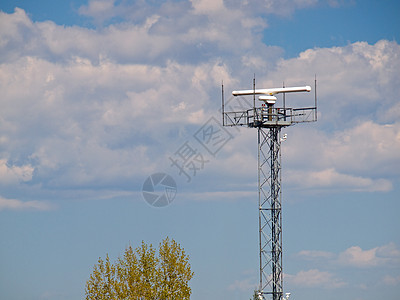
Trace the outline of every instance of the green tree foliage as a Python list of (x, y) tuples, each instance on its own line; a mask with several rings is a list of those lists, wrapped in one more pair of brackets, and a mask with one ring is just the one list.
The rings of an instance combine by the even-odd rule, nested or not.
[(98, 263), (94, 266), (93, 271), (87, 282), (85, 291), (87, 300), (108, 300), (112, 299), (125, 300), (140, 300), (144, 299), (149, 300), (190, 299), (191, 289), (188, 284), (194, 274), (191, 270), (188, 256), (178, 243), (168, 237), (160, 243), (159, 248), (158, 255), (153, 247), (142, 242), (142, 245), (134, 250), (130, 245), (126, 250), (122, 258), (121, 256), (114, 265), (111, 263), (108, 256), (103, 260), (99, 258)]

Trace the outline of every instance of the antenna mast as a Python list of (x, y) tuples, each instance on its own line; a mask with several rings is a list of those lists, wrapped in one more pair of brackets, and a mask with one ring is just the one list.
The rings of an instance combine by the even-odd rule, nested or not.
[[(253, 108), (241, 111), (228, 111), (222, 110), (223, 126), (245, 126), (258, 129), (258, 198), (259, 220), (259, 287), (258, 294), (261, 299), (283, 300), (282, 242), (281, 171), (281, 129), (298, 123), (315, 122), (317, 109), (316, 104), (316, 91), (315, 95), (315, 106), (304, 108), (286, 108), (286, 93), (297, 92), (311, 92), (311, 86), (297, 87), (288, 87), (265, 89), (256, 89), (254, 77), (252, 90), (232, 91), (233, 96), (253, 96)], [(283, 107), (277, 108), (275, 104), (277, 99), (275, 95), (283, 92), (284, 98)], [(265, 103), (260, 107), (256, 107), (255, 102), (256, 95), (261, 95), (257, 98)]]

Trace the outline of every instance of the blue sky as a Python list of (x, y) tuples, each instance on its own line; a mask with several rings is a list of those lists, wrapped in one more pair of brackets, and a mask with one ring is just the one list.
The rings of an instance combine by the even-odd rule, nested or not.
[[(212, 156), (196, 138), (203, 125), (220, 119), (220, 86), (223, 79), (227, 98), (233, 89), (250, 89), (255, 73), (258, 87), (313, 85), (314, 75), (318, 78), (319, 115), (316, 123), (298, 125), (282, 130), (289, 135), (282, 148), (284, 286), (294, 299), (397, 299), (400, 289), (399, 181), (400, 149), (400, 71), (399, 20), (400, 4), (396, 1), (315, 0), (277, 1), (258, 0), (127, 1), (2, 1), (0, 5), (0, 213), (0, 299), (83, 299), (85, 282), (98, 258), (108, 254), (115, 260), (128, 245), (138, 246), (142, 240), (156, 245), (167, 236), (176, 239), (188, 252), (194, 273), (192, 299), (249, 299), (258, 282), (257, 140), (255, 129), (227, 128), (227, 143)], [(155, 209), (142, 198), (142, 187), (147, 177), (158, 172), (169, 173), (177, 182), (177, 196), (169, 206)], [(190, 173), (190, 181), (170, 163), (184, 145), (190, 145), (202, 163), (196, 173)], [(287, 96), (287, 106), (300, 107), (313, 105), (311, 95)]]

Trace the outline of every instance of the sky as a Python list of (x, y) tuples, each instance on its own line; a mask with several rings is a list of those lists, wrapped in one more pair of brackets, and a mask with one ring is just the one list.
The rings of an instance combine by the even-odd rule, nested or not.
[[(232, 90), (251, 89), (254, 76), (258, 88), (311, 85), (317, 77), (318, 122), (298, 124), (281, 130), (288, 138), (282, 144), (282, 204), (284, 292), (291, 292), (291, 299), (397, 300), (400, 293), (400, 147), (400, 6), (399, 1), (349, 0), (168, 0), (10, 1), (0, 2), (0, 298), (11, 300), (57, 299), (62, 300), (83, 299), (86, 281), (99, 257), (118, 258), (127, 246), (139, 246), (142, 240), (156, 246), (167, 236), (176, 240), (187, 252), (195, 275), (191, 282), (192, 300), (249, 299), (258, 284), (257, 130), (253, 129), (221, 127), (221, 85), (223, 81), (225, 98), (232, 108), (247, 105), (230, 96)], [(156, 207), (148, 203), (149, 180), (158, 178), (160, 173), (169, 175), (173, 196), (168, 206)], [(314, 93), (286, 96), (286, 106), (296, 108), (313, 106)], [(205, 128), (216, 128), (225, 138), (212, 145), (204, 136)], [(157, 196), (163, 191), (158, 184), (154, 192)], [(190, 155), (190, 163), (177, 161)]]

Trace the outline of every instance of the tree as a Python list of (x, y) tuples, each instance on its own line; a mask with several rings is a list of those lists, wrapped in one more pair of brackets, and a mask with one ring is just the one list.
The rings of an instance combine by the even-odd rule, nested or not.
[(86, 284), (85, 295), (86, 293), (86, 300), (107, 300), (111, 299), (126, 300), (135, 300), (144, 299), (149, 300), (190, 299), (191, 289), (188, 284), (194, 274), (189, 263), (189, 257), (177, 242), (167, 237), (160, 243), (159, 247), (158, 256), (152, 245), (148, 245), (142, 242), (141, 246), (134, 250), (131, 246), (127, 247), (122, 258), (120, 257), (115, 264), (112, 264), (107, 254), (105, 260), (99, 258), (98, 263), (94, 266), (93, 271)]

